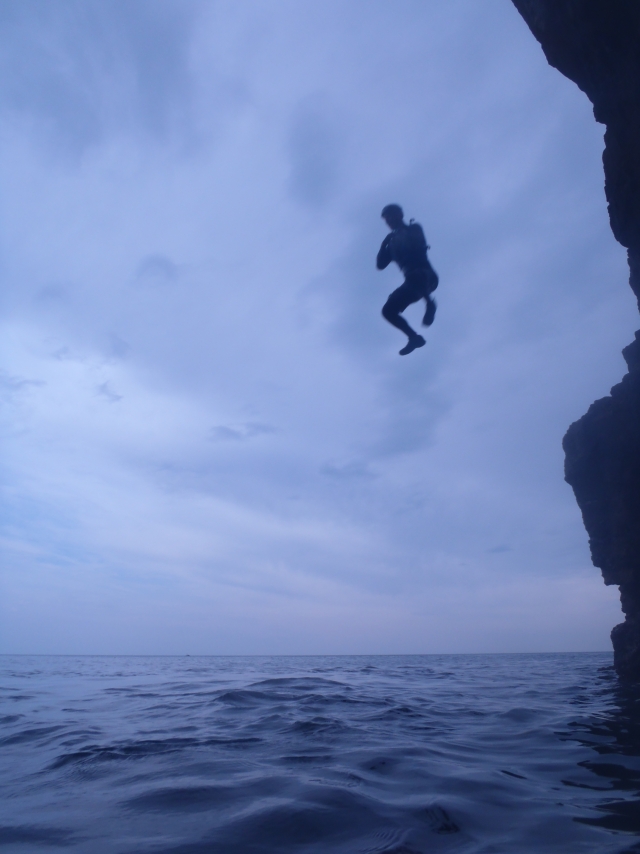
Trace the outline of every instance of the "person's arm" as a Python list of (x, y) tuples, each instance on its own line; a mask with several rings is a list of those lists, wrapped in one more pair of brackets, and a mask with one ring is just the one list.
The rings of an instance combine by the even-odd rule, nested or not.
[(378, 270), (384, 270), (391, 262), (393, 260), (391, 254), (391, 242), (392, 234), (388, 234), (385, 238), (382, 243), (376, 259), (376, 265)]

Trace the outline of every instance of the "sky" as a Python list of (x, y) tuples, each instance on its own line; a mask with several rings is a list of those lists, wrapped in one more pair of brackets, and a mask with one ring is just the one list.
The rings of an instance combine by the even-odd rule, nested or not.
[[(592, 564), (578, 507), (563, 477), (562, 438), (568, 426), (626, 373), (620, 349), (632, 340), (637, 317), (623, 250), (612, 238), (607, 217), (601, 161), (603, 131), (579, 89), (552, 68), (509, 0), (55, 0), (0, 0), (0, 215), (2, 454), (3, 510), (0, 588), (0, 652), (70, 654), (352, 654), (582, 651), (610, 649), (609, 631), (621, 618), (617, 588), (606, 588)], [(375, 271), (375, 254), (387, 231), (379, 211), (393, 201), (423, 225), (440, 279), (437, 316), (425, 347), (401, 359), (403, 336), (380, 317), (380, 307), (403, 278), (396, 267)], [(413, 305), (405, 316), (418, 324), (422, 309)]]

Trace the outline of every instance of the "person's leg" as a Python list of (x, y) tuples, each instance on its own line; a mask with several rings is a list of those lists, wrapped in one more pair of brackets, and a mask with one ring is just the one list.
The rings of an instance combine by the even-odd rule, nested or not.
[(390, 301), (391, 297), (385, 304), (382, 309), (382, 315), (388, 322), (406, 334), (409, 339), (418, 335), (401, 315), (397, 308)]
[(430, 265), (426, 267), (413, 270), (407, 272), (405, 284), (411, 288), (419, 298), (424, 298), (426, 302), (426, 308), (422, 323), (425, 326), (431, 326), (434, 320), (437, 306), (435, 301), (431, 295), (438, 285), (438, 276)]
[(383, 307), (382, 314), (387, 321), (406, 334), (409, 340), (406, 346), (399, 353), (405, 355), (422, 346), (426, 343), (424, 338), (415, 331), (401, 315), (408, 306), (422, 298), (422, 294), (417, 293), (405, 283), (392, 293)]
[(431, 326), (434, 320), (436, 312), (437, 304), (433, 298), (430, 294), (426, 296), (426, 310), (422, 322), (423, 326)]
[(401, 286), (391, 293), (382, 309), (382, 314), (385, 319), (394, 326), (406, 334), (409, 338), (413, 337), (417, 334), (408, 323), (401, 315), (401, 314), (409, 305), (418, 301), (422, 298), (422, 294), (405, 282)]
[(416, 334), (415, 337), (409, 339), (406, 345), (399, 352), (400, 355), (406, 355), (410, 353), (414, 350), (426, 345), (426, 341), (422, 335)]

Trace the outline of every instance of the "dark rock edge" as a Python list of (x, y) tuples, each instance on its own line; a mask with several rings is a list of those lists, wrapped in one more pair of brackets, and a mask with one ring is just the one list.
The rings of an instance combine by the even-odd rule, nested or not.
[[(595, 120), (606, 125), (604, 154), (605, 191), (613, 235), (628, 250), (630, 285), (640, 303), (640, 0), (512, 0), (544, 51), (548, 63), (577, 84), (593, 104)], [(587, 530), (593, 564), (601, 570), (606, 585), (619, 585), (625, 621), (612, 629), (615, 670), (625, 680), (640, 681), (640, 330), (634, 341), (622, 351), (629, 369), (622, 381), (611, 389), (611, 395), (594, 402), (584, 416), (570, 426), (562, 442), (565, 452), (565, 480), (572, 486)]]

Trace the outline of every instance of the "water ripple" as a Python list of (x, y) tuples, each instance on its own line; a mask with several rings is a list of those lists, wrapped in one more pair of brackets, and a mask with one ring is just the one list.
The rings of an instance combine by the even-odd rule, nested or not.
[(0, 848), (25, 854), (58, 848), (91, 854), (306, 854), (547, 854), (620, 854), (640, 851), (640, 693), (619, 687), (607, 654), (506, 656), (260, 657), (252, 658), (0, 657), (0, 804)]

